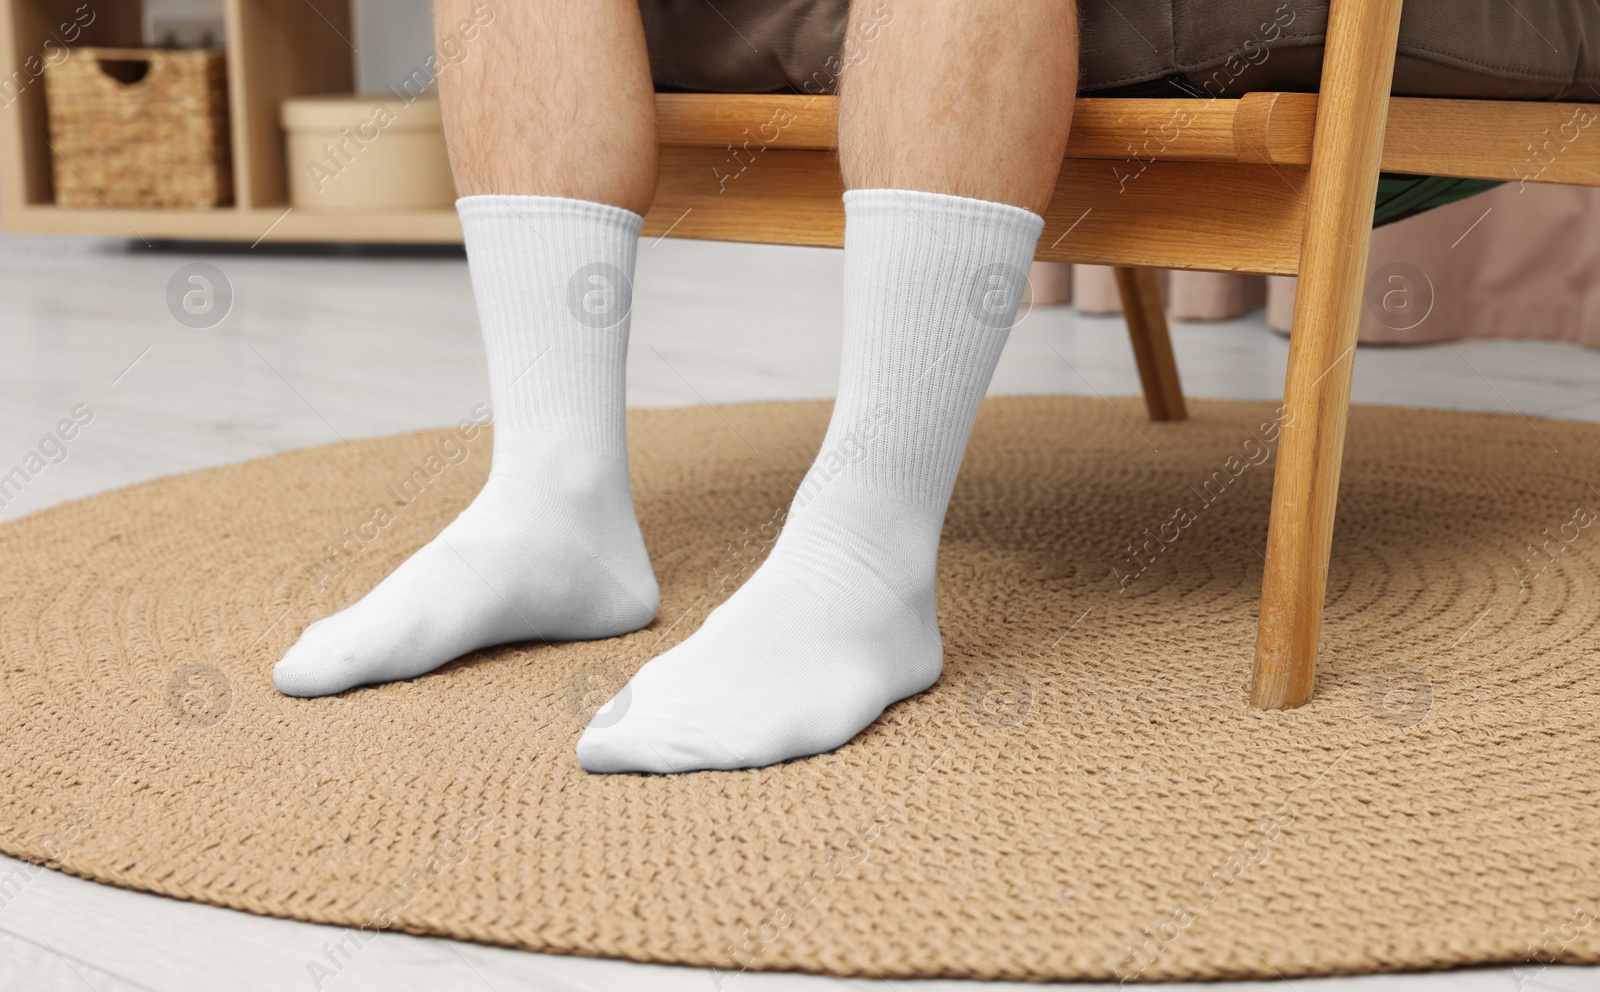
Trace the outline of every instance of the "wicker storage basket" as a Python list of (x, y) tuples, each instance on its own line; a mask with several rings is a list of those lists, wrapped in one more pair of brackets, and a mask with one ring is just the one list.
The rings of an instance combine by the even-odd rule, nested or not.
[(68, 58), (46, 69), (46, 90), (56, 203), (72, 207), (212, 207), (233, 202), (224, 57), (222, 50), (193, 51), (83, 47), (72, 49)]

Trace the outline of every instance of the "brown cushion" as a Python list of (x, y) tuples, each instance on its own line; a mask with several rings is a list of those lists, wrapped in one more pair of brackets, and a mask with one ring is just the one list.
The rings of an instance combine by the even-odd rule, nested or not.
[[(1314, 91), (1318, 86), (1328, 0), (1081, 0), (1080, 92), (1107, 95), (1176, 95), (1182, 87), (1199, 96), (1234, 97), (1253, 90)], [(1600, 0), (1406, 0), (1392, 92), (1398, 95), (1600, 101)], [(839, 52), (871, 54), (869, 36), (845, 40), (846, 0), (715, 0), (639, 0), (658, 87), (712, 92), (832, 92), (840, 65)], [(863, 22), (893, 32), (891, 4), (859, 0)]]

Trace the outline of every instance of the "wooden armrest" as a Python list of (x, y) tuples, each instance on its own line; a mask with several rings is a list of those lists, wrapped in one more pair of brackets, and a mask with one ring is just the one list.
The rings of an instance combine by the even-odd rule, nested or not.
[[(1381, 166), (1384, 171), (1424, 175), (1600, 186), (1600, 129), (1585, 135), (1600, 118), (1600, 105), (1567, 103), (1391, 97)], [(1315, 94), (1264, 92), (1233, 99), (1156, 99), (1084, 98), (1077, 101), (1067, 153), (1069, 159), (1127, 160), (1133, 169), (1149, 161), (1225, 162), (1308, 166), (1318, 98)], [(731, 157), (778, 149), (824, 151), (835, 150), (838, 100), (833, 96), (688, 94), (657, 94), (661, 143), (667, 147), (727, 148)]]

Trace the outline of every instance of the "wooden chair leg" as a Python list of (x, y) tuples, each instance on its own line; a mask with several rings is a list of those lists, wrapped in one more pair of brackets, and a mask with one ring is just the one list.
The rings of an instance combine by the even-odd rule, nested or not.
[(1156, 272), (1150, 268), (1117, 266), (1114, 272), (1124, 315), (1128, 325), (1149, 416), (1153, 421), (1180, 421), (1186, 418), (1186, 409), (1169, 333), (1164, 304)]
[(1312, 697), (1350, 392), (1351, 375), (1400, 15), (1401, 0), (1332, 0), (1307, 194), (1307, 204), (1267, 546), (1256, 653), (1250, 695), (1252, 706), (1287, 709), (1305, 704)]

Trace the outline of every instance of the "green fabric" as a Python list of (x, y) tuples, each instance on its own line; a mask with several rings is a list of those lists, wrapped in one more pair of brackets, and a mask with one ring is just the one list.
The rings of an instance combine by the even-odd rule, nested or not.
[(1381, 173), (1379, 179), (1373, 223), (1374, 229), (1454, 201), (1466, 198), (1499, 185), (1501, 181), (1474, 179), (1422, 176)]

